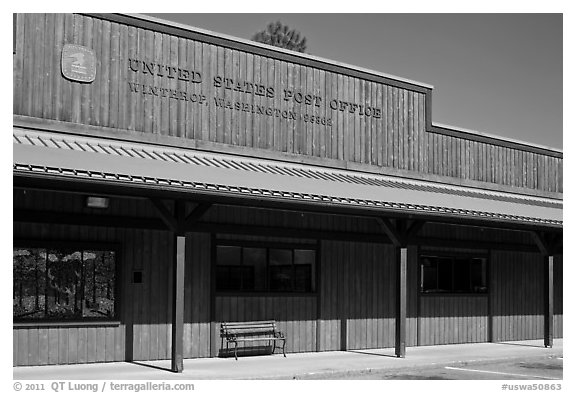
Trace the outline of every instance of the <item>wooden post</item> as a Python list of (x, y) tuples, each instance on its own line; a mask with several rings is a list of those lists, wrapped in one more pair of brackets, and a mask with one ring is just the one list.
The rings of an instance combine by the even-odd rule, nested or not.
[[(172, 264), (173, 271), (172, 304), (172, 326), (171, 371), (179, 373), (183, 372), (183, 336), (184, 314), (184, 293), (186, 246), (186, 239), (185, 234), (187, 230), (191, 230), (206, 211), (211, 207), (211, 203), (200, 203), (186, 216), (186, 201), (182, 200), (178, 200), (174, 201), (174, 214), (161, 199), (150, 199), (151, 202), (168, 230), (174, 233), (174, 254)], [(211, 300), (213, 303), (213, 296)]]
[(397, 357), (404, 358), (406, 351), (406, 332), (407, 300), (407, 275), (408, 245), (425, 223), (425, 221), (416, 220), (409, 223), (399, 219), (394, 226), (391, 221), (382, 217), (378, 217), (377, 220), (383, 231), (399, 252), (397, 261), (396, 290), (396, 300), (395, 353)]
[(397, 301), (396, 312), (396, 322), (395, 353), (397, 357), (404, 358), (406, 350), (406, 320), (407, 300), (406, 296), (407, 278), (407, 258), (408, 250), (406, 246), (399, 248), (400, 253), (397, 267), (396, 296)]
[(552, 255), (548, 255), (545, 260), (545, 270), (544, 274), (545, 280), (545, 296), (544, 341), (544, 346), (551, 349), (553, 345), (553, 322), (554, 312), (553, 308), (554, 300), (554, 287), (553, 272), (554, 258)]
[(175, 236), (175, 250), (173, 262), (173, 289), (172, 320), (172, 343), (171, 366), (171, 371), (179, 373), (183, 372), (183, 337), (184, 293), (184, 277), (185, 255), (185, 243), (186, 239), (184, 235), (179, 234)]
[(534, 241), (540, 250), (541, 254), (545, 257), (544, 264), (544, 270), (543, 274), (544, 278), (544, 346), (551, 349), (553, 345), (553, 324), (554, 311), (553, 307), (554, 301), (554, 284), (553, 275), (554, 259), (553, 255), (554, 246), (559, 240), (554, 241), (554, 235), (548, 235), (544, 233), (533, 231), (535, 232), (531, 232)]

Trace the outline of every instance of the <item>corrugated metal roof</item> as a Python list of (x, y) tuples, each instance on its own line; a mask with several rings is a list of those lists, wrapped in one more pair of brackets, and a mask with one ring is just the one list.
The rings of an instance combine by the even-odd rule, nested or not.
[(250, 195), (296, 201), (305, 201), (361, 207), (365, 206), (411, 212), (433, 212), (442, 214), (555, 225), (562, 225), (562, 202), (558, 200), (476, 189), (381, 175), (364, 174), (343, 170), (319, 168), (303, 165), (188, 150), (81, 136), (60, 134), (14, 128), (14, 173), (26, 172), (52, 174), (90, 179), (103, 179), (115, 182), (182, 187), (200, 191)]

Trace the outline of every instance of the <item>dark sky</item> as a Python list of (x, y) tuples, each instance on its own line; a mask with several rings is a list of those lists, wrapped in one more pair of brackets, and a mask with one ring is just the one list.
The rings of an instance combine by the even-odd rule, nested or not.
[(256, 14), (243, 14), (150, 14), (156, 17), (242, 38), (249, 39), (254, 32), (264, 29), (269, 22), (278, 20), (298, 30), (308, 38), (308, 53), (317, 56), (374, 70), (433, 85), (433, 122), (455, 126), (562, 149), (562, 14)]

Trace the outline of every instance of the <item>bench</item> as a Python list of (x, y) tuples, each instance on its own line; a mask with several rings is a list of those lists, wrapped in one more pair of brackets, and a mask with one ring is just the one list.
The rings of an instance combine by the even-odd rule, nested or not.
[(277, 347), (276, 344), (278, 341), (282, 341), (282, 349), (284, 357), (286, 357), (285, 350), (286, 339), (283, 333), (277, 330), (276, 325), (276, 321), (271, 321), (232, 322), (222, 322), (220, 332), (221, 336), (221, 340), (226, 340), (226, 350), (229, 351), (229, 345), (233, 343), (234, 345), (234, 349), (235, 359), (238, 360), (237, 354), (238, 344), (240, 342), (247, 342), (268, 341), (270, 346), (273, 341), (272, 355)]

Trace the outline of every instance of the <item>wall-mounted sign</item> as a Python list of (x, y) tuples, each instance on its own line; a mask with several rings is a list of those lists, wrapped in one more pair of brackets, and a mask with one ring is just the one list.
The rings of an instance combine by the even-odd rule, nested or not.
[(96, 73), (96, 59), (94, 51), (89, 48), (79, 45), (67, 44), (63, 47), (62, 54), (62, 58), (61, 63), (62, 73), (67, 79), (78, 82), (89, 83), (94, 81)]
[[(228, 72), (233, 75), (219, 74), (211, 74), (209, 70), (183, 68), (157, 61), (142, 60), (137, 58), (128, 58), (128, 68), (130, 72), (129, 88), (132, 93), (150, 97), (166, 98), (194, 103), (196, 108), (200, 106), (210, 106), (215, 109), (231, 112), (244, 112), (264, 118), (276, 118), (284, 122), (302, 121), (314, 125), (331, 128), (336, 120), (335, 114), (340, 113), (365, 119), (382, 119), (382, 108), (374, 106), (377, 101), (363, 88), (363, 98), (359, 99), (360, 91), (351, 90), (339, 96), (354, 98), (346, 100), (334, 95), (333, 91), (330, 96), (321, 92), (319, 86), (313, 86), (308, 80), (308, 87), (297, 86), (289, 87), (287, 83), (282, 84), (282, 75), (270, 76), (266, 82), (254, 82), (249, 74), (244, 80), (245, 70), (242, 78), (233, 78), (234, 68)], [(265, 72), (261, 77), (267, 77)]]

